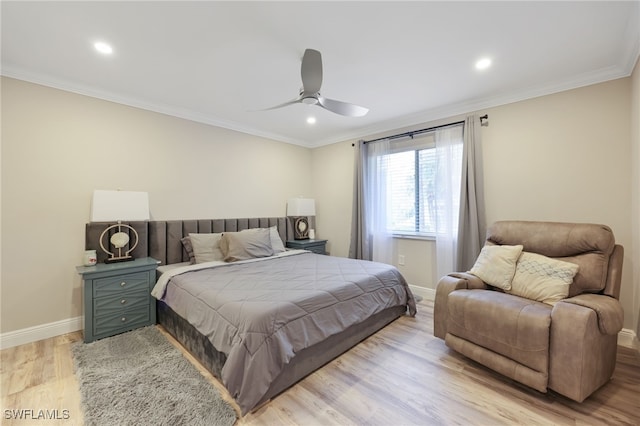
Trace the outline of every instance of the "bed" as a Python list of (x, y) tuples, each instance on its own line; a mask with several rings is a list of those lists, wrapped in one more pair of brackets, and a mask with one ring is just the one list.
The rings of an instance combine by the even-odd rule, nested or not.
[[(291, 238), (292, 230), (288, 218), (260, 218), (187, 221), (155, 221), (130, 224), (137, 229), (142, 247), (137, 255), (152, 256), (161, 262), (159, 278), (152, 294), (157, 298), (158, 322), (224, 384), (244, 414), (258, 407), (312, 372), (402, 315), (415, 315), (415, 302), (405, 280), (395, 267), (383, 264), (321, 255), (299, 250), (285, 250), (281, 242)], [(249, 235), (243, 230), (253, 230), (264, 239), (267, 228), (271, 238), (279, 237), (280, 245), (277, 250), (273, 239), (272, 252), (240, 257), (232, 262), (210, 259), (194, 264), (190, 264), (190, 253), (184, 248), (183, 239), (190, 234), (227, 234), (227, 253), (234, 253), (234, 238)], [(102, 227), (89, 224), (87, 230), (87, 245)]]

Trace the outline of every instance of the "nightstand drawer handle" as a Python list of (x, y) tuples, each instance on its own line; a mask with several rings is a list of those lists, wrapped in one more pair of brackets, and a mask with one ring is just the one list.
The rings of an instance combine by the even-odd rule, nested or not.
[(127, 320), (127, 318), (126, 317), (122, 317), (121, 320), (122, 322), (126, 322)]
[(126, 299), (122, 299), (120, 303), (123, 305), (127, 303), (127, 300)]
[(126, 286), (126, 282), (124, 281), (120, 283), (121, 288), (122, 287), (125, 287)]

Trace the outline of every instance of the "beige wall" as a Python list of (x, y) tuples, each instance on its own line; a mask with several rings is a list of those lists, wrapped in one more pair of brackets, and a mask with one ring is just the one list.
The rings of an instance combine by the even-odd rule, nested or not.
[[(121, 189), (149, 191), (152, 219), (199, 218), (283, 215), (287, 197), (303, 194), (317, 198), (317, 236), (329, 240), (328, 248), (332, 255), (348, 255), (352, 203), (353, 149), (350, 141), (310, 150), (11, 79), (2, 78), (2, 204), (1, 333), (81, 316), (80, 280), (75, 271), (83, 250), (84, 224), (88, 218), (92, 189)], [(640, 79), (638, 66), (631, 77), (481, 111), (489, 114), (490, 127), (483, 127), (487, 222), (503, 219), (531, 219), (599, 222), (609, 224), (626, 249), (622, 301), (625, 308), (625, 327), (638, 331), (640, 295), (640, 221)], [(411, 284), (430, 289), (436, 287), (434, 242), (397, 239), (393, 254), (405, 256), (405, 266), (398, 266)]]
[(345, 142), (326, 146), (312, 150), (312, 172), (313, 194), (316, 200), (316, 238), (328, 240), (327, 249), (331, 255), (346, 257), (348, 255), (351, 224), (351, 215), (353, 195), (353, 149), (350, 142)]
[(631, 188), (632, 212), (632, 250), (630, 260), (633, 266), (633, 300), (631, 316), (633, 317), (632, 324), (635, 324), (635, 330), (636, 336), (640, 336), (640, 58), (636, 63), (634, 71), (631, 78), (631, 94), (632, 102), (630, 114), (631, 118), (631, 135), (632, 153), (631, 158), (632, 180)]
[(630, 99), (631, 79), (625, 78), (487, 110), (492, 124), (483, 131), (487, 218), (488, 223), (502, 219), (547, 220), (605, 223), (611, 227), (618, 242), (625, 247), (621, 299), (625, 312), (625, 328), (635, 328), (633, 318), (633, 264), (638, 255), (633, 253), (631, 203), (631, 144)]
[[(630, 92), (630, 77), (481, 111), (489, 114), (490, 126), (482, 128), (487, 223), (504, 219), (572, 221), (605, 223), (612, 227), (617, 239), (626, 249), (621, 300), (625, 309), (625, 328), (635, 329), (634, 294), (638, 292), (637, 273), (634, 288), (633, 265), (639, 254), (637, 248), (632, 247), (632, 229), (631, 196), (632, 192)], [(314, 190), (318, 203), (335, 213), (320, 218), (322, 233), (331, 239), (335, 254), (344, 255), (348, 252), (351, 209), (350, 201), (353, 157), (350, 141), (313, 150)], [(434, 243), (430, 241), (396, 240), (395, 254), (405, 254), (405, 266), (399, 266), (411, 284), (433, 289), (437, 279), (434, 275)], [(318, 192), (320, 170), (324, 170), (331, 188)], [(341, 205), (347, 199), (349, 204)]]
[(76, 317), (82, 314), (80, 280), (74, 269), (81, 261), (84, 242), (84, 225), (89, 218), (90, 199), (93, 189), (116, 189), (149, 191), (152, 219), (284, 216), (287, 198), (298, 195), (311, 195), (311, 153), (309, 149), (260, 138), (3, 77), (2, 82), (2, 219), (1, 328), (2, 333)]

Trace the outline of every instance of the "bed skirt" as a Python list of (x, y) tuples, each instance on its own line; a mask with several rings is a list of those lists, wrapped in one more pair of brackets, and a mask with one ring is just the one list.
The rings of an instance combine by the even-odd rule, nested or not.
[[(351, 348), (404, 314), (406, 310), (406, 306), (396, 306), (377, 313), (362, 323), (356, 324), (347, 329), (297, 353), (275, 379), (263, 397), (250, 411), (268, 401), (300, 380)], [(206, 336), (202, 335), (187, 321), (178, 315), (162, 301), (157, 301), (157, 314), (158, 322), (177, 340), (212, 374), (220, 380), (221, 370), (226, 360), (226, 355), (216, 350)]]

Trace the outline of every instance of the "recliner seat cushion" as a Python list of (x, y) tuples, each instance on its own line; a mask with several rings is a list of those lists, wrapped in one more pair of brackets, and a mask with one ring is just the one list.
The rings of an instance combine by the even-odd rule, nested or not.
[(451, 334), (502, 355), (543, 374), (548, 374), (549, 338), (552, 306), (496, 291), (478, 290), (455, 290), (448, 295), (448, 321), (447, 332)]

